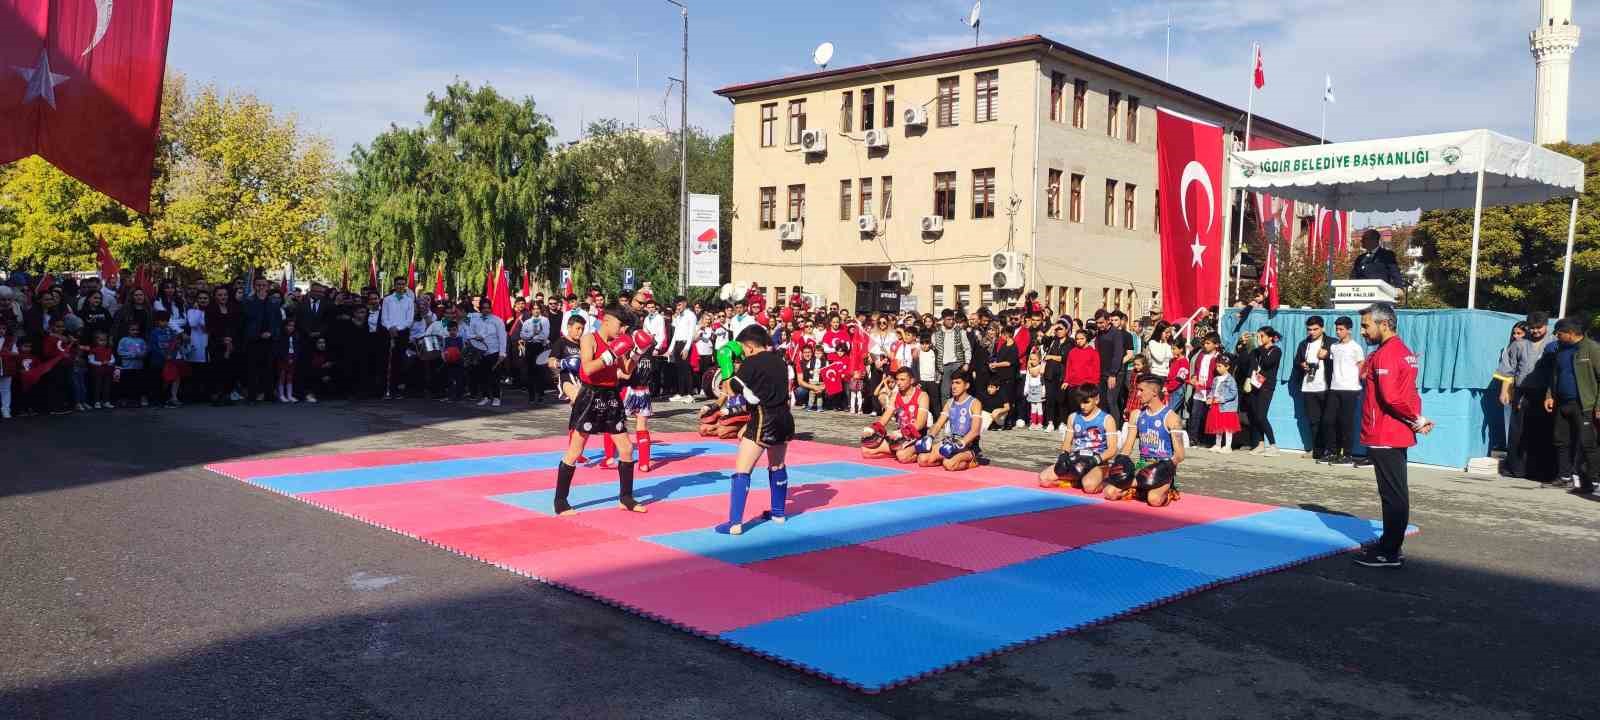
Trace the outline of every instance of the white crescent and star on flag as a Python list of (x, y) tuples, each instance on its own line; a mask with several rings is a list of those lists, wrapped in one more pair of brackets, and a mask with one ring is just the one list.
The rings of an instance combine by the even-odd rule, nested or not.
[[(32, 67), (12, 66), (13, 70), (23, 78), (26, 84), (23, 104), (28, 104), (41, 99), (53, 109), (57, 108), (55, 88), (71, 79), (68, 75), (53, 72), (50, 65), (48, 45), (40, 54), (38, 61)], [(91, 41), (79, 57), (86, 56), (97, 47), (104, 38), (109, 28), (113, 13), (115, 0), (93, 0), (96, 10), (96, 26)]]
[[(1192, 253), (1192, 267), (1202, 267), (1204, 263), (1204, 256), (1207, 246), (1201, 242), (1201, 234), (1209, 231), (1214, 219), (1215, 193), (1211, 178), (1203, 164), (1196, 160), (1191, 160), (1185, 167), (1182, 173), (1180, 183), (1180, 207), (1186, 227), (1194, 232), (1194, 241), (1189, 247)], [(1206, 194), (1207, 222), (1204, 229), (1197, 228), (1188, 216), (1187, 209), (1187, 200), (1190, 183), (1199, 183)]]

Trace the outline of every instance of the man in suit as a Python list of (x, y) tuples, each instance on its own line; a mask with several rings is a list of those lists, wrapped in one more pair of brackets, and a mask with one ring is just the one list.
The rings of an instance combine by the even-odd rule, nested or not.
[(1380, 247), (1381, 235), (1376, 229), (1368, 229), (1363, 233), (1361, 242), (1364, 252), (1356, 258), (1350, 276), (1352, 280), (1380, 280), (1387, 283), (1397, 289), (1404, 289), (1408, 284), (1400, 270), (1396, 255), (1391, 250)]
[(327, 298), (326, 288), (320, 284), (312, 283), (309, 294), (298, 303), (296, 313), (297, 326), (301, 332), (313, 340), (323, 335), (334, 313), (334, 303)]

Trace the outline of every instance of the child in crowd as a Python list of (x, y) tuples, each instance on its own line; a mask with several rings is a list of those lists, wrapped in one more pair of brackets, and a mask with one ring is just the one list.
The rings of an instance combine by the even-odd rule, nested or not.
[(147, 344), (148, 360), (146, 364), (146, 379), (156, 392), (157, 402), (161, 402), (160, 398), (164, 393), (168, 382), (166, 368), (168, 361), (173, 358), (170, 352), (179, 332), (171, 327), (171, 316), (168, 310), (156, 309), (152, 315), (152, 323), (147, 335)]
[(1028, 417), (1030, 426), (1041, 429), (1045, 428), (1044, 415), (1044, 404), (1046, 392), (1043, 376), (1045, 368), (1041, 351), (1037, 349), (1030, 349), (1028, 360), (1029, 365), (1024, 378), (1024, 397), (1029, 406), (1029, 412)]
[(1072, 390), (1080, 408), (1070, 417), (1069, 430), (1062, 443), (1057, 461), (1040, 472), (1039, 481), (1041, 487), (1080, 487), (1085, 494), (1101, 493), (1105, 466), (1114, 459), (1119, 449), (1116, 418), (1099, 408), (1100, 393), (1097, 385), (1086, 384)]
[(19, 407), (19, 414), (29, 415), (38, 413), (37, 406), (38, 389), (30, 383), (30, 376), (39, 360), (34, 351), (34, 344), (31, 338), (23, 337), (18, 340), (17, 367), (18, 387), (20, 391), (17, 403)]
[(136, 323), (130, 323), (126, 329), (126, 336), (119, 341), (117, 349), (118, 366), (113, 372), (115, 384), (119, 385), (121, 401), (126, 408), (136, 404), (140, 407), (148, 407), (147, 382), (145, 378), (146, 362), (150, 351), (147, 342), (142, 336), (142, 326)]
[(274, 349), (274, 360), (277, 373), (276, 389), (279, 403), (294, 403), (298, 401), (295, 395), (295, 380), (303, 350), (294, 319), (289, 318), (284, 320), (280, 337), (276, 341)]
[[(462, 356), (466, 340), (460, 336), (460, 324), (454, 320), (445, 321), (446, 336), (443, 342), (442, 355), (447, 389), (442, 401), (451, 402), (459, 402), (463, 397), (466, 373), (466, 369), (462, 361)], [(573, 316), (580, 328), (584, 321), (579, 316)]]
[(937, 417), (942, 411), (942, 402), (940, 386), (940, 369), (936, 362), (932, 346), (932, 333), (923, 331), (918, 338), (919, 351), (915, 363), (920, 384), (924, 392), (928, 396), (930, 403), (930, 416)]
[(86, 354), (90, 370), (91, 404), (92, 409), (109, 409), (113, 407), (111, 393), (113, 372), (116, 363), (115, 354), (109, 343), (109, 336), (107, 332), (95, 332), (93, 341), (93, 345)]
[(331, 389), (336, 372), (336, 365), (330, 352), (326, 337), (319, 336), (314, 340), (307, 373), (306, 402), (314, 404), (318, 402), (317, 394), (325, 394)]
[(1012, 408), (1008, 397), (1002, 391), (1002, 387), (991, 377), (983, 394), (977, 396), (985, 409), (982, 415), (984, 421), (981, 425), (982, 429), (989, 430), (998, 430), (1004, 428), (1007, 417), (1011, 415)]
[[(1139, 378), (1148, 373), (1149, 363), (1148, 359), (1142, 355), (1138, 355), (1133, 359), (1130, 369), (1127, 374), (1124, 387), (1129, 388), (1136, 388)], [(1138, 411), (1142, 405), (1137, 392), (1129, 390), (1126, 403), (1121, 414), (1121, 418), (1124, 423), (1132, 423), (1131, 419)]]
[(797, 406), (803, 407), (809, 412), (820, 411), (824, 392), (821, 375), (823, 364), (811, 344), (805, 344), (800, 349), (799, 366), (796, 379), (795, 397)]
[(12, 415), (12, 397), (14, 380), (20, 373), (19, 361), (20, 353), (17, 338), (12, 334), (10, 325), (0, 321), (0, 419), (10, 419)]
[(1216, 452), (1227, 453), (1232, 452), (1233, 435), (1241, 430), (1239, 415), (1239, 394), (1237, 382), (1233, 374), (1233, 357), (1223, 352), (1213, 360), (1216, 370), (1208, 396), (1208, 407), (1205, 419), (1205, 433), (1214, 436), (1215, 440), (1211, 449)]
[(89, 402), (90, 398), (88, 352), (81, 348), (71, 354), (71, 377), (73, 401), (75, 409), (79, 411), (86, 411), (91, 409)]

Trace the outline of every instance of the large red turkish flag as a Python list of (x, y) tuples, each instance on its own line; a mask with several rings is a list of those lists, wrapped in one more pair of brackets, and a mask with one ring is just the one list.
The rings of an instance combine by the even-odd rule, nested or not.
[(1223, 266), (1222, 247), (1223, 204), (1221, 176), (1223, 157), (1222, 128), (1160, 108), (1157, 130), (1158, 190), (1165, 200), (1161, 207), (1162, 310), (1165, 320), (1183, 322), (1199, 308), (1210, 306), (1218, 300)]
[(141, 213), (148, 213), (173, 1), (169, 0), (0, 0), (0, 164), (37, 154), (70, 175)]

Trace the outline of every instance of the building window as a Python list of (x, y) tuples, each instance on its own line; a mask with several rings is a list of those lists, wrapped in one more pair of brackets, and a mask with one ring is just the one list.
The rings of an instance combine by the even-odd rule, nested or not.
[(868, 88), (860, 90), (861, 96), (861, 116), (862, 120), (861, 127), (862, 131), (875, 129), (875, 115), (876, 111), (875, 102), (875, 93), (874, 89)]
[(1082, 317), (1082, 288), (1073, 288), (1071, 302), (1071, 309), (1074, 317)]
[(1116, 218), (1116, 197), (1117, 181), (1108, 179), (1105, 186), (1104, 205), (1104, 224), (1109, 227), (1115, 226)]
[(1138, 97), (1128, 96), (1127, 103), (1126, 122), (1125, 139), (1131, 143), (1138, 143), (1139, 114), (1140, 101)]
[(1124, 199), (1123, 218), (1124, 228), (1130, 230), (1136, 229), (1136, 198), (1137, 186), (1127, 182), (1124, 186)]
[(785, 286), (775, 286), (773, 289), (773, 298), (770, 304), (774, 307), (781, 308), (787, 304), (787, 295)]
[(936, 312), (945, 306), (945, 291), (943, 285), (934, 285), (932, 288), (932, 305), (931, 310)]
[(1116, 91), (1109, 91), (1107, 95), (1108, 108), (1107, 111), (1107, 128), (1106, 132), (1109, 137), (1115, 138), (1119, 136), (1120, 119), (1121, 93)]
[(788, 134), (787, 143), (792, 145), (799, 144), (802, 134), (806, 128), (806, 100), (790, 100), (788, 106)]
[(848, 179), (840, 180), (839, 220), (843, 221), (853, 219), (851, 212), (853, 198), (852, 189), (852, 181)]
[(776, 187), (762, 187), (759, 191), (759, 229), (767, 230), (775, 228), (775, 217)]
[(1103, 288), (1102, 291), (1102, 297), (1101, 308), (1106, 310), (1109, 312), (1115, 308), (1111, 305), (1111, 290)]
[(1061, 190), (1062, 170), (1050, 169), (1048, 172), (1047, 193), (1046, 201), (1047, 217), (1054, 219), (1061, 219)]
[(994, 302), (994, 296), (992, 286), (984, 284), (980, 286), (980, 301), (983, 306), (988, 306)]
[(841, 132), (850, 133), (853, 129), (853, 114), (854, 110), (853, 101), (853, 93), (850, 91), (843, 91), (841, 95), (842, 99), (841, 104), (840, 126)]
[(993, 168), (973, 170), (972, 175), (972, 217), (976, 219), (991, 218), (995, 215), (995, 172)]
[(1156, 234), (1160, 233), (1161, 210), (1159, 189), (1154, 192), (1153, 209), (1153, 229)]
[(1064, 74), (1060, 72), (1051, 72), (1049, 120), (1059, 123), (1063, 118), (1063, 105), (1066, 79)]
[(1072, 174), (1070, 184), (1069, 211), (1069, 221), (1076, 223), (1083, 223), (1083, 188), (1084, 176), (1080, 174)]
[(938, 79), (937, 114), (936, 123), (938, 127), (951, 127), (959, 125), (959, 76)]
[(970, 297), (970, 285), (957, 285), (955, 288), (957, 306), (963, 309), (970, 307), (971, 300)]
[(859, 193), (858, 214), (863, 215), (868, 215), (872, 213), (873, 209), (873, 179), (869, 177), (859, 179)]
[(894, 126), (895, 120), (895, 94), (893, 85), (886, 85), (884, 89), (883, 120), (883, 127), (890, 128)]
[(892, 176), (883, 176), (881, 179), (881, 209), (880, 214), (881, 218), (886, 220), (892, 218)]
[(934, 214), (941, 216), (947, 220), (955, 220), (956, 194), (956, 172), (951, 172), (935, 173), (934, 182)]
[(803, 218), (805, 195), (805, 185), (792, 185), (788, 187), (788, 203), (787, 222), (801, 222)]
[(1086, 108), (1087, 80), (1077, 79), (1074, 83), (1072, 126), (1081, 129), (1086, 128)]
[(998, 97), (999, 91), (998, 70), (975, 73), (975, 122), (989, 122), (998, 118)]
[(777, 103), (761, 105), (760, 147), (772, 147), (775, 142), (775, 130), (777, 115)]

